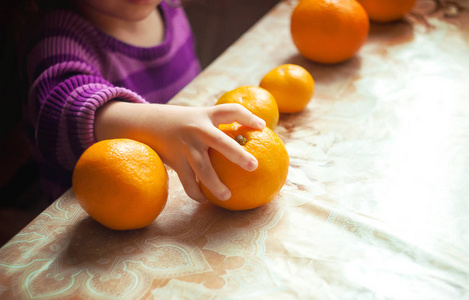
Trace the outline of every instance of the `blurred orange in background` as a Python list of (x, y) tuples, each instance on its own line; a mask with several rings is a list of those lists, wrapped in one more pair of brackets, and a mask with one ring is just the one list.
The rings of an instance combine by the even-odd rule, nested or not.
[(292, 14), (290, 28), (291, 36), (295, 45), (301, 54), (306, 58), (316, 62), (329, 64), (342, 62), (347, 60), (355, 55), (365, 42), (368, 36), (369, 24), (368, 15), (362, 6), (355, 0), (300, 0)]

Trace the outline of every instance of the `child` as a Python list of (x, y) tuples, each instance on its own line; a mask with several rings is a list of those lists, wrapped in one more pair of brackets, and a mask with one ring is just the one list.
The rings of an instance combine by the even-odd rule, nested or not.
[(73, 169), (80, 155), (88, 147), (99, 140), (124, 137), (136, 139), (149, 145), (158, 153), (164, 162), (176, 171), (188, 196), (200, 202), (205, 200), (196, 181), (201, 180), (221, 201), (230, 198), (230, 191), (219, 179), (211, 165), (207, 152), (209, 148), (215, 149), (246, 170), (253, 171), (257, 166), (256, 159), (230, 138), (217, 129), (218, 124), (236, 122), (259, 129), (265, 126), (265, 122), (239, 105), (222, 105), (210, 107), (184, 107), (164, 104), (199, 73), (199, 65), (194, 50), (193, 38), (188, 21), (182, 9), (169, 5), (161, 0), (79, 0), (70, 2), (59, 0), (63, 8), (51, 9), (23, 40), (24, 48), (24, 70), (30, 85), (26, 116), (34, 129), (34, 138), (37, 158), (48, 186), (47, 190), (54, 199), (70, 187)]

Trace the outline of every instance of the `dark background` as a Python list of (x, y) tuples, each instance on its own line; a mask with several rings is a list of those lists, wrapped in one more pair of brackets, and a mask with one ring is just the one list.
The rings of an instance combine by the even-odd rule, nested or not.
[[(8, 46), (8, 31), (2, 30), (0, 40), (2, 48), (0, 65), (2, 73), (0, 80), (1, 84), (0, 129), (0, 247), (23, 228), (49, 205), (44, 196), (37, 169), (30, 155), (21, 125), (21, 107), (19, 99), (15, 98), (18, 86), (11, 75), (11, 71), (14, 66), (14, 56), (12, 48)], [(196, 49), (202, 68), (206, 67), (276, 4), (281, 0), (188, 0), (184, 6), (196, 38)], [(5, 20), (5, 16), (1, 16), (2, 23), (0, 26), (5, 29), (9, 26)], [(7, 10), (0, 9), (0, 15)]]

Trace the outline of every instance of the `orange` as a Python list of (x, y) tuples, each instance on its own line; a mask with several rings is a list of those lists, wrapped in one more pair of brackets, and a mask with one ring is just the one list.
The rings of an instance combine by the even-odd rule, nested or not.
[(293, 64), (285, 64), (277, 67), (267, 73), (262, 79), (259, 85), (269, 91), (274, 97), (277, 103), (278, 107), (280, 113), (293, 113), (298, 112), (304, 109), (310, 101), (314, 92), (314, 82), (313, 78), (309, 72), (301, 66)]
[(225, 93), (220, 97), (216, 103), (216, 105), (230, 103), (234, 103), (241, 104), (254, 114), (262, 119), (266, 122), (266, 126), (274, 130), (277, 125), (279, 118), (279, 113), (276, 101), (270, 92), (258, 86), (241, 86)]
[(263, 205), (273, 200), (285, 183), (287, 178), (289, 163), (289, 157), (284, 144), (280, 137), (267, 127), (265, 127), (261, 130), (257, 130), (235, 123), (231, 124), (223, 124), (219, 126), (219, 129), (242, 145), (243, 148), (254, 156), (258, 161), (258, 166), (256, 170), (252, 172), (247, 171), (230, 161), (218, 151), (209, 148), (209, 157), (214, 168), (221, 181), (231, 190), (231, 197), (225, 201), (218, 200), (202, 183), (201, 188), (204, 195), (211, 203), (229, 210), (246, 210), (255, 208)]
[(80, 157), (75, 167), (72, 180), (75, 196), (82, 208), (96, 221), (109, 228), (119, 230), (125, 230), (142, 228), (153, 222), (163, 209), (166, 203), (168, 195), (168, 175), (165, 167), (157, 153), (147, 145), (130, 139), (110, 139), (98, 142), (89, 147)]
[(294, 9), (291, 18), (290, 28), (291, 36), (295, 45), (301, 54), (306, 58), (313, 61), (330, 64), (346, 61), (355, 55), (365, 42), (368, 36), (369, 26), (369, 20), (366, 12), (360, 4), (355, 0), (301, 0)]
[(417, 0), (357, 0), (361, 4), (368, 14), (370, 20), (377, 22), (384, 23), (394, 21), (400, 19), (410, 11), (413, 7), (416, 1)]

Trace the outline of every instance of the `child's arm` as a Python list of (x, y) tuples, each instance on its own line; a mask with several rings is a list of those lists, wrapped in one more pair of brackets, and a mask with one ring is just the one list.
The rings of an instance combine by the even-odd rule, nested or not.
[(160, 156), (164, 162), (176, 171), (188, 196), (200, 202), (205, 200), (197, 183), (196, 178), (203, 182), (218, 199), (225, 200), (230, 197), (230, 190), (220, 181), (211, 164), (208, 155), (208, 149), (212, 148), (220, 152), (232, 161), (248, 171), (254, 171), (257, 167), (257, 160), (232, 139), (216, 128), (219, 124), (237, 122), (251, 127), (260, 129), (265, 126), (265, 122), (240, 105), (234, 104), (228, 104), (209, 107), (189, 107), (154, 104), (143, 104), (113, 101), (108, 103), (98, 110), (95, 119), (95, 136), (96, 140), (127, 137), (141, 141), (151, 146)]

